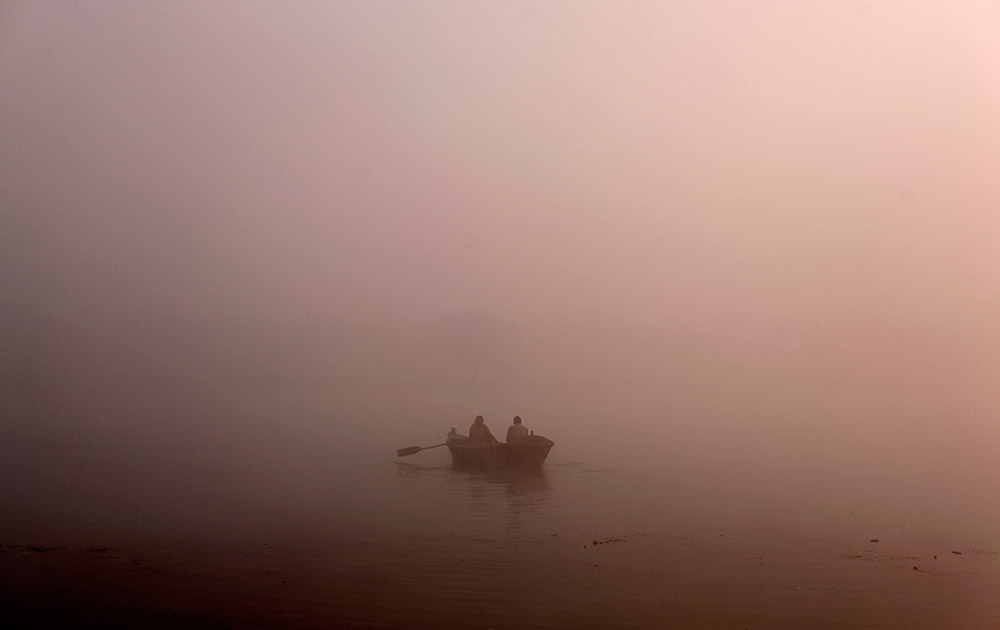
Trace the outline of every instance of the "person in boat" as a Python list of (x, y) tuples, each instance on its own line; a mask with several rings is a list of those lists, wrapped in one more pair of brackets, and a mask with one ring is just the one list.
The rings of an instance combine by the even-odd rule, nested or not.
[(469, 435), (472, 445), (486, 445), (493, 444), (498, 442), (489, 429), (485, 424), (483, 416), (478, 414), (470, 428)]
[(522, 424), (522, 420), (520, 416), (515, 416), (513, 419), (513, 424), (508, 428), (506, 436), (506, 441), (508, 444), (519, 438), (527, 437), (529, 434), (529, 430)]

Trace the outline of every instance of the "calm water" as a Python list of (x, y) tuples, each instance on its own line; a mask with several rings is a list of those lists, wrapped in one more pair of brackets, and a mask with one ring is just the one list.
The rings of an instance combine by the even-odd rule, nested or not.
[(515, 628), (654, 627), (707, 628), (994, 628), (1000, 625), (1000, 551), (986, 529), (914, 516), (914, 510), (872, 510), (869, 498), (850, 499), (852, 491), (803, 494), (795, 483), (715, 481), (683, 462), (651, 472), (639, 465), (617, 467), (577, 460), (557, 443), (541, 475), (479, 473), (452, 469), (445, 448), (398, 459), (375, 440), (340, 444), (314, 440), (281, 454), (288, 444), (231, 445), (239, 456), (225, 462), (151, 444), (55, 442), (5, 444), (5, 478), (20, 480), (6, 488), (0, 567), (5, 609), (22, 615), (148, 625)]

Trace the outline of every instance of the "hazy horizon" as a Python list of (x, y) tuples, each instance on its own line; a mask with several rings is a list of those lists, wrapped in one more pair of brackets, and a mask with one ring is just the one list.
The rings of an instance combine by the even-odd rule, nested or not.
[[(249, 497), (292, 497), (301, 471), (340, 471), (342, 496), (360, 498), (351, 467), (413, 444), (431, 445), (482, 413), (498, 436), (517, 413), (530, 428), (555, 440), (555, 461), (593, 463), (856, 511), (858, 521), (911, 517), (920, 527), (963, 530), (988, 539), (999, 523), (1000, 423), (1000, 6), (993, 2), (447, 2), (65, 2), (0, 3), (0, 342), (5, 464), (23, 510), (56, 478), (89, 468), (102, 447), (117, 444), (139, 471), (157, 471), (165, 493), (220, 470)], [(93, 487), (117, 488), (114, 474)]]

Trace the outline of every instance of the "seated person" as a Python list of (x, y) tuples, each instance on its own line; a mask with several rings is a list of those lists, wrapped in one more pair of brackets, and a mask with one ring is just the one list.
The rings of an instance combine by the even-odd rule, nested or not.
[(506, 442), (509, 443), (517, 439), (529, 436), (529, 430), (523, 426), (520, 416), (515, 416), (513, 419), (513, 424), (508, 428), (506, 436)]
[(493, 444), (498, 442), (484, 422), (484, 417), (480, 415), (475, 418), (474, 423), (470, 426), (469, 436), (473, 445), (486, 445)]

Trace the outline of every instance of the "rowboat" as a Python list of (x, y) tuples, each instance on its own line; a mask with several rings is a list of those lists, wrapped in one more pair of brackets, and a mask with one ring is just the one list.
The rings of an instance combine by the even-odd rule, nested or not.
[(469, 437), (450, 434), (446, 442), (455, 466), (475, 468), (503, 468), (536, 469), (541, 468), (554, 442), (542, 436), (532, 435), (518, 438), (509, 443), (500, 442), (484, 445), (473, 445)]

